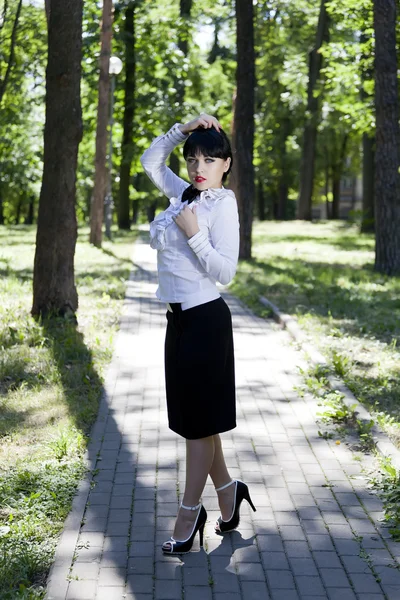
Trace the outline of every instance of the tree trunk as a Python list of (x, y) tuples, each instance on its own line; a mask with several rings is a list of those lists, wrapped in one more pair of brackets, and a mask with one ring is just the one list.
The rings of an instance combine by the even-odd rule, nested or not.
[[(180, 0), (180, 27), (178, 31), (178, 47), (185, 58), (188, 56), (189, 49), (190, 29), (190, 19), (193, 0)], [(174, 86), (176, 90), (176, 102), (177, 108), (174, 116), (176, 121), (181, 122), (184, 116), (185, 86), (185, 75), (186, 71), (182, 69), (180, 77), (174, 77)], [(179, 176), (180, 172), (180, 163), (178, 151), (176, 150), (171, 153), (169, 161), (169, 166), (174, 173)]]
[(340, 217), (341, 183), (346, 155), (347, 144), (349, 137), (348, 133), (343, 136), (339, 157), (337, 157), (337, 161), (334, 165), (332, 171), (332, 189), (333, 197), (332, 208), (332, 212), (331, 219), (339, 219)]
[(16, 214), (14, 222), (15, 225), (19, 225), (21, 217), (21, 213), (22, 207), (24, 201), (24, 197), (20, 196), (19, 196), (16, 209)]
[(236, 151), (236, 166), (237, 180), (235, 184), (239, 211), (240, 225), (240, 258), (251, 259), (253, 206), (255, 191), (253, 157), (254, 129), (255, 75), (254, 28), (254, 12), (252, 0), (236, 0), (237, 54), (237, 90), (234, 115), (234, 137), (233, 144)]
[[(6, 71), (3, 80), (0, 80), (0, 104), (3, 97), (8, 83), (11, 71), (14, 61), (15, 50), (17, 29), (21, 11), (22, 5), (22, 0), (19, 0), (16, 13), (11, 36), (10, 47), (7, 65)], [(5, 14), (5, 9), (3, 14)]]
[(121, 152), (120, 181), (120, 193), (118, 211), (118, 225), (120, 229), (130, 230), (130, 196), (129, 192), (131, 180), (131, 168), (133, 156), (133, 125), (135, 101), (135, 23), (134, 2), (130, 2), (127, 7), (125, 13), (124, 35), (125, 51), (125, 101), (123, 125), (123, 136)]
[(363, 135), (363, 164), (362, 173), (363, 180), (362, 185), (363, 189), (362, 206), (362, 212), (361, 233), (365, 233), (374, 232), (375, 228), (374, 223), (375, 216), (374, 197), (374, 182), (375, 166), (374, 162), (375, 150), (375, 137), (369, 137), (365, 132)]
[(333, 200), (332, 202), (331, 219), (339, 219), (340, 204), (341, 186), (341, 175), (340, 171), (333, 169), (332, 180), (332, 196)]
[(326, 212), (326, 216), (327, 220), (332, 218), (331, 214), (329, 198), (329, 180), (330, 182), (329, 173), (329, 162), (327, 161), (325, 165), (325, 182)]
[(44, 167), (39, 206), (33, 286), (33, 315), (57, 315), (74, 314), (78, 306), (78, 299), (74, 279), (74, 257), (77, 234), (77, 226), (75, 210), (77, 157), (79, 144), (82, 137), (82, 123), (80, 91), (82, 48), (82, 22), (83, 0), (52, 0), (48, 31), (48, 61), (46, 73), (46, 119), (44, 133)]
[(0, 190), (0, 225), (4, 225), (4, 211), (3, 198), (1, 188)]
[(280, 129), (281, 133), (280, 150), (280, 174), (278, 186), (278, 196), (277, 217), (280, 221), (286, 219), (289, 185), (289, 174), (287, 157), (286, 142), (290, 132), (290, 121), (289, 117), (283, 117)]
[[(360, 233), (373, 233), (375, 230), (374, 184), (375, 170), (375, 136), (369, 136), (364, 132), (362, 142), (363, 147), (362, 168), (362, 188), (363, 192), (362, 203), (362, 217), (360, 229)], [(362, 67), (360, 74), (361, 78), (360, 97), (363, 102), (370, 100), (370, 94), (367, 94), (364, 83), (373, 79), (374, 75), (373, 68), (364, 69)], [(364, 44), (370, 39), (371, 35), (363, 32), (360, 37), (360, 42)], [(368, 18), (368, 11), (365, 10), (364, 18), (366, 23)], [(366, 61), (369, 57), (363, 53), (362, 59)]]
[(323, 43), (329, 41), (329, 18), (326, 8), (326, 0), (321, 0), (319, 19), (315, 46), (309, 55), (309, 75), (307, 95), (307, 119), (304, 132), (300, 173), (300, 191), (297, 210), (297, 219), (311, 220), (311, 211), (314, 177), (317, 131), (319, 112), (319, 99), (313, 96), (322, 66), (322, 55), (320, 52)]
[(27, 215), (24, 221), (25, 225), (32, 225), (34, 221), (34, 207), (35, 197), (32, 193), (29, 198), (28, 214)]
[(103, 0), (103, 5), (101, 35), (100, 69), (98, 95), (98, 109), (96, 137), (95, 176), (93, 196), (90, 219), (91, 228), (90, 235), (90, 242), (96, 246), (101, 248), (102, 240), (102, 229), (104, 210), (104, 202), (106, 194), (108, 175), (106, 162), (107, 148), (107, 133), (110, 86), (109, 64), (111, 53), (112, 28), (113, 18), (113, 0)]
[(260, 221), (264, 221), (266, 217), (265, 216), (265, 198), (264, 194), (262, 181), (260, 177), (258, 180), (258, 184), (257, 189), (258, 187), (257, 201), (258, 213), (258, 217)]
[(148, 222), (150, 223), (154, 220), (156, 212), (157, 205), (157, 201), (153, 201), (150, 205), (148, 205), (146, 209), (147, 213)]
[(375, 53), (375, 95), (376, 117), (375, 192), (376, 227), (376, 242), (375, 265), (376, 270), (389, 275), (400, 274), (400, 176), (399, 172), (400, 156), (399, 95), (397, 73), (396, 36), (396, 0), (375, 0), (374, 5)]
[(139, 202), (137, 199), (133, 204), (133, 213), (132, 222), (133, 224), (137, 224), (139, 215)]

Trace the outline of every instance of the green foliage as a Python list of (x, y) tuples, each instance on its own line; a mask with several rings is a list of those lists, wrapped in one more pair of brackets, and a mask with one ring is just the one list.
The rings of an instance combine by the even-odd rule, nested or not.
[(378, 474), (371, 476), (370, 479), (371, 486), (377, 490), (384, 504), (384, 518), (389, 528), (389, 531), (396, 541), (400, 541), (400, 478), (399, 473), (393, 465), (389, 457), (379, 457), (379, 470)]
[[(2, 175), (0, 179), (0, 197), (3, 202), (3, 209), (6, 222), (15, 222), (27, 217), (30, 200), (38, 197), (42, 165), (42, 126), (44, 115), (44, 76), (46, 53), (46, 30), (44, 10), (33, 3), (23, 3), (17, 32), (14, 61), (10, 72), (10, 76), (0, 109), (0, 171)], [(10, 2), (3, 27), (0, 31), (0, 78), (7, 68), (10, 54), (11, 32), (14, 22), (17, 2)]]

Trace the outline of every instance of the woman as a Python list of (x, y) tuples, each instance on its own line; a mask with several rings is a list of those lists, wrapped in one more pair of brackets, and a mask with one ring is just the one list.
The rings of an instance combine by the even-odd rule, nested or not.
[[(239, 248), (239, 224), (235, 193), (222, 187), (232, 167), (232, 153), (229, 141), (216, 118), (206, 113), (185, 124), (176, 124), (164, 135), (157, 137), (141, 157), (143, 168), (156, 187), (170, 198), (170, 206), (150, 224), (151, 246), (158, 250), (158, 266), (159, 286), (156, 293), (159, 300), (167, 303), (167, 329), (165, 343), (165, 376), (169, 427), (186, 439), (186, 481), (184, 494), (171, 539), (162, 545), (165, 554), (182, 554), (190, 551), (195, 535), (199, 530), (201, 547), (207, 514), (199, 501), (209, 473), (217, 491), (221, 513), (216, 525), (216, 532), (223, 533), (238, 527), (240, 503), (245, 499), (252, 505), (247, 487), (243, 482), (231, 480), (226, 466), (219, 434), (236, 427), (233, 339), (230, 310), (217, 290), (216, 283), (228, 284), (236, 272)], [(165, 163), (171, 151), (184, 140), (183, 154), (186, 161), (190, 185), (171, 171)]]

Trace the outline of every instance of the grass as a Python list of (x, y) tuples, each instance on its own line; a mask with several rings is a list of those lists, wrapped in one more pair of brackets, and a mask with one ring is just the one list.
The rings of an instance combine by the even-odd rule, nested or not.
[(37, 322), (30, 315), (32, 296), (32, 268), (34, 255), (35, 231), (33, 227), (19, 226), (15, 227), (0, 227), (0, 275), (2, 283), (0, 294), (0, 596), (4, 600), (43, 598), (46, 577), (51, 564), (59, 532), (68, 513), (77, 484), (84, 473), (83, 455), (87, 444), (87, 436), (97, 414), (105, 369), (112, 356), (113, 342), (125, 293), (126, 280), (132, 267), (129, 257), (135, 233), (115, 234), (114, 242), (105, 241), (102, 251), (89, 245), (87, 229), (80, 229), (75, 258), (76, 280), (79, 295), (78, 326), (65, 319)]
[(400, 446), (400, 277), (386, 277), (373, 271), (374, 240), (372, 235), (360, 235), (357, 226), (344, 222), (308, 223), (294, 221), (255, 223), (253, 231), (253, 260), (240, 262), (238, 272), (230, 289), (260, 315), (269, 316), (269, 311), (259, 303), (258, 297), (263, 294), (283, 311), (297, 317), (300, 324), (313, 342), (325, 356), (336, 373), (340, 375), (359, 400), (366, 406), (396, 444)]

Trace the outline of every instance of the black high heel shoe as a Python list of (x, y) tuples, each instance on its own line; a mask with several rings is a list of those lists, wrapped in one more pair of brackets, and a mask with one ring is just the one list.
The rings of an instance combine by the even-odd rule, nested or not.
[(208, 514), (200, 502), (199, 504), (193, 507), (189, 507), (181, 504), (182, 508), (193, 511), (200, 509), (196, 518), (191, 535), (187, 539), (182, 541), (176, 540), (172, 537), (162, 545), (162, 549), (163, 553), (172, 555), (179, 554), (186, 554), (191, 550), (197, 531), (199, 531), (200, 541), (200, 547), (203, 547), (203, 543), (204, 529)]
[(231, 518), (227, 521), (224, 521), (221, 516), (218, 519), (214, 530), (218, 533), (226, 533), (234, 530), (238, 527), (240, 520), (240, 505), (245, 498), (255, 513), (256, 509), (250, 497), (248, 486), (243, 482), (239, 480), (234, 480), (215, 490), (219, 492), (235, 483), (235, 491), (233, 509)]

